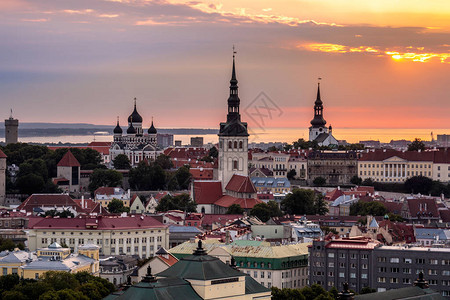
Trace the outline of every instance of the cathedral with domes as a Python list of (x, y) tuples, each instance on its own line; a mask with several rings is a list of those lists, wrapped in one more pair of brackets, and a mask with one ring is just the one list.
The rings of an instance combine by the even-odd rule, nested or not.
[(138, 113), (136, 105), (136, 97), (134, 100), (134, 109), (128, 118), (128, 127), (125, 134), (119, 123), (119, 119), (117, 120), (117, 124), (113, 131), (113, 141), (110, 148), (111, 162), (118, 154), (124, 154), (129, 158), (131, 165), (136, 165), (140, 162), (146, 160), (148, 161), (153, 160), (162, 153), (162, 150), (158, 149), (157, 144), (157, 131), (152, 121), (150, 128), (145, 132), (142, 126), (143, 122), (142, 116)]

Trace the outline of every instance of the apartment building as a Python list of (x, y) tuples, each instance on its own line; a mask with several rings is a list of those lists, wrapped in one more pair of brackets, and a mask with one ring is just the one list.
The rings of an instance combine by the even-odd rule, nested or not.
[(264, 168), (268, 169), (273, 172), (273, 177), (277, 178), (286, 177), (288, 172), (291, 170), (295, 170), (296, 174), (295, 178), (302, 179), (307, 179), (307, 162), (304, 150), (294, 150), (289, 152), (253, 152), (251, 155), (250, 165), (256, 168)]

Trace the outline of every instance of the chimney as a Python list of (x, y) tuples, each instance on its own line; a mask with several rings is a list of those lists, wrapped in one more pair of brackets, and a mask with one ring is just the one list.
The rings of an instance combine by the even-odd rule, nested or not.
[(85, 208), (84, 203), (84, 195), (82, 195), (81, 198), (81, 208)]
[(230, 233), (228, 229), (226, 232), (225, 243), (226, 245), (230, 244)]

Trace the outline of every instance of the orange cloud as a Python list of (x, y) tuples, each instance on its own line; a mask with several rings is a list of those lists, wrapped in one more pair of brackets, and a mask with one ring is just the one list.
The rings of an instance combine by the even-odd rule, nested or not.
[(420, 51), (425, 51), (425, 47), (414, 47), (410, 46), (405, 48), (409, 50), (414, 50), (418, 52), (407, 51), (403, 52), (395, 51), (387, 49), (382, 49), (379, 47), (362, 46), (356, 47), (352, 47), (343, 45), (327, 43), (310, 43), (308, 44), (303, 44), (297, 45), (297, 48), (317, 52), (322, 52), (337, 53), (341, 54), (346, 53), (360, 53), (362, 52), (367, 53), (378, 54), (378, 56), (389, 56), (393, 59), (398, 61), (403, 60), (418, 62), (427, 62), (435, 58), (439, 59), (441, 63), (450, 63), (450, 53), (443, 53), (425, 52), (421, 53)]
[(44, 18), (40, 19), (21, 19), (21, 21), (28, 22), (45, 22), (49, 21), (49, 19), (45, 19)]

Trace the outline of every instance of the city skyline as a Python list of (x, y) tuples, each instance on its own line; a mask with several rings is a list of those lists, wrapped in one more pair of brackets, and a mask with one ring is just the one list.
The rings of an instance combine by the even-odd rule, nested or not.
[(129, 0), (97, 1), (37, 1), (9, 0), (0, 4), (1, 25), (0, 35), (5, 42), (0, 52), (3, 58), (0, 86), (6, 119), (10, 106), (14, 111), (14, 116), (25, 122), (63, 122), (105, 124), (115, 124), (117, 112), (124, 127), (134, 97), (138, 98), (138, 108), (144, 119), (143, 127), (149, 127), (153, 115), (156, 127), (194, 127), (215, 128), (224, 117), (231, 67), (232, 44), (237, 48), (236, 66), (243, 117), (251, 129), (262, 125), (250, 118), (255, 99), (263, 91), (279, 109), (280, 113), (264, 120), (267, 128), (303, 128), (308, 126), (313, 114), (317, 78), (322, 77), (321, 93), (324, 104), (324, 117), (338, 132), (340, 128), (449, 128), (450, 104), (446, 82), (449, 75), (450, 5), (444, 1), (427, 2), (426, 8), (418, 1), (406, 1), (367, 3), (343, 1), (339, 4), (329, 1), (238, 2), (133, 1)]

